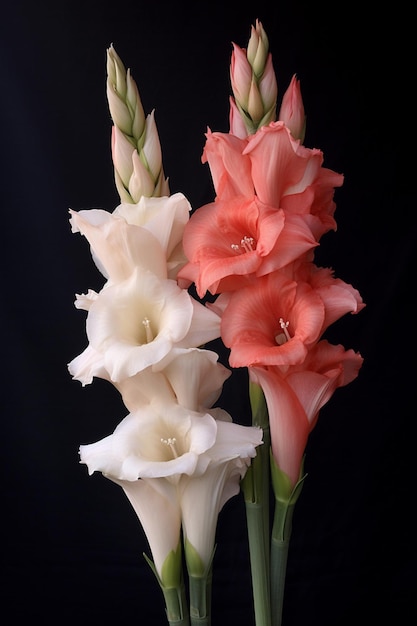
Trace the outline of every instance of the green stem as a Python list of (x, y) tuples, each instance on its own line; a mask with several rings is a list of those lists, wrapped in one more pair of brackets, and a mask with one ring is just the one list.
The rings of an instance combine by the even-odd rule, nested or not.
[(289, 505), (276, 499), (275, 502), (275, 510), (272, 533), (271, 548), (271, 589), (273, 590), (271, 594), (272, 614), (272, 626), (281, 626), (282, 622), (283, 605), (288, 554), (292, 527), (292, 517), (295, 504)]
[[(182, 574), (182, 567), (180, 564), (180, 573), (176, 586), (164, 585), (152, 560), (145, 554), (143, 554), (144, 557), (154, 574), (162, 591), (165, 600), (166, 614), (169, 626), (190, 626), (187, 600), (185, 591), (185, 587)], [(180, 555), (180, 550), (177, 550), (176, 556)], [(177, 560), (175, 555), (173, 559)]]
[(187, 601), (185, 593), (185, 586), (182, 585), (178, 588), (171, 588), (161, 587), (163, 592), (166, 608), (166, 614), (169, 626), (189, 626), (190, 624), (187, 606)]
[(212, 568), (211, 565), (206, 576), (199, 576), (189, 575), (190, 601), (190, 610), (191, 626), (211, 626), (211, 607), (212, 585)]
[(270, 475), (270, 462), (269, 457), (270, 437), (268, 413), (264, 396), (261, 387), (250, 382), (250, 396), (252, 411), (252, 425), (263, 428), (263, 444), (257, 448), (257, 454), (242, 481), (242, 489), (245, 501), (252, 583), (255, 618), (256, 626), (271, 626), (270, 575), (270, 533), (269, 510)]
[(277, 466), (271, 451), (270, 461), (272, 484), (275, 497), (275, 504), (271, 538), (271, 594), (272, 626), (281, 626), (282, 622), (284, 595), (288, 556), (292, 527), (292, 521), (295, 505), (301, 492), (305, 476), (303, 472), (304, 461), (301, 465), (299, 481), (292, 488), (289, 477)]
[(270, 580), (269, 569), (269, 552), (266, 548), (264, 537), (264, 518), (262, 505), (246, 502), (246, 513), (248, 532), (249, 551), (250, 555), (253, 599), (254, 603), (255, 620), (256, 626), (271, 626)]

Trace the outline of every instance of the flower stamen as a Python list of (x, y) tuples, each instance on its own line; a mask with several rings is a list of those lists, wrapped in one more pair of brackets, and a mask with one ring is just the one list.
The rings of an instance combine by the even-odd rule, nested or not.
[(165, 438), (161, 438), (161, 442), (170, 448), (173, 454), (174, 458), (178, 458), (178, 453), (175, 446), (176, 442), (176, 438), (174, 437), (172, 438), (170, 437), (166, 439)]
[(231, 249), (236, 252), (240, 250), (242, 247), (245, 252), (249, 252), (254, 250), (256, 246), (255, 245), (255, 239), (249, 236), (245, 236), (240, 240), (240, 245), (235, 243), (231, 243)]
[(291, 339), (291, 337), (288, 331), (289, 321), (284, 322), (283, 318), (280, 318), (279, 321), (280, 326), (283, 332), (279, 333), (275, 336), (275, 340), (278, 345), (282, 345)]
[(153, 335), (150, 325), (150, 321), (146, 316), (141, 323), (144, 325), (146, 334), (146, 342), (148, 343), (152, 342), (154, 338)]
[(254, 240), (252, 237), (244, 236), (241, 241), (240, 244), (243, 249), (247, 252), (253, 251), (254, 250), (253, 243), (254, 245)]

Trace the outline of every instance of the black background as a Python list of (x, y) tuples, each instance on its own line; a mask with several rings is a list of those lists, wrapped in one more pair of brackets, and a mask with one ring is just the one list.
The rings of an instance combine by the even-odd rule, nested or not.
[[(359, 290), (368, 306), (357, 316), (348, 315), (330, 328), (329, 339), (361, 352), (365, 360), (357, 380), (337, 392), (322, 412), (307, 446), (306, 468), (309, 474), (295, 512), (287, 575), (283, 626), (346, 626), (361, 622), (403, 626), (416, 623), (414, 461), (416, 200), (413, 164), (415, 109), (411, 55), (413, 39), (411, 17), (398, 2), (383, 11), (379, 3), (346, 3), (257, 2), (255, 9), (233, 2), (188, 3), (176, 2), (35, 2), (18, 0), (3, 8), (0, 26), (1, 114), (1, 165), (2, 407), (2, 620), (4, 624), (22, 623), (100, 625), (127, 623), (160, 626), (166, 623), (161, 592), (141, 553), (149, 550), (140, 526), (121, 489), (97, 474), (90, 477), (78, 460), (78, 446), (109, 434), (126, 413), (114, 388), (98, 379), (85, 389), (69, 375), (66, 364), (86, 347), (85, 315), (73, 307), (74, 294), (100, 288), (103, 280), (94, 266), (85, 239), (70, 232), (67, 210), (97, 207), (113, 210), (118, 203), (110, 152), (110, 121), (105, 90), (106, 50), (111, 42), (136, 79), (146, 114), (154, 109), (171, 191), (183, 191), (195, 208), (214, 197), (208, 169), (200, 160), (206, 128), (228, 132), (230, 42), (246, 47), (254, 20), (259, 17), (269, 37), (281, 97), (294, 72), (299, 76), (307, 117), (306, 146), (324, 150), (325, 165), (345, 175), (344, 186), (336, 191), (338, 231), (324, 236), (316, 259)], [(226, 505), (219, 518), (213, 587), (213, 626), (254, 626), (243, 502), (239, 495)], [(245, 377), (240, 370), (226, 383), (222, 403), (240, 423), (248, 423)]]

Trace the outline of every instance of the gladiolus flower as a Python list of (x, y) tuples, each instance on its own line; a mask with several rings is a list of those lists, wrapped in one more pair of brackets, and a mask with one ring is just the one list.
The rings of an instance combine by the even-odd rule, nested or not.
[(191, 217), (184, 230), (183, 250), (190, 261), (178, 273), (179, 280), (194, 279), (198, 296), (203, 297), (207, 290), (214, 294), (224, 291), (233, 291), (245, 286), (254, 279), (287, 265), (317, 245), (306, 221), (302, 216), (292, 215), (285, 216), (284, 212), (263, 204), (255, 196), (249, 197), (237, 196), (224, 201), (220, 199), (213, 203), (202, 207)]
[(208, 412), (220, 396), (225, 380), (230, 377), (231, 371), (218, 362), (219, 355), (213, 351), (195, 348), (185, 349), (174, 348), (158, 364), (143, 370), (134, 376), (115, 383), (123, 398), (124, 403), (130, 412), (134, 412), (138, 410), (145, 404), (161, 405), (176, 402), (184, 408), (198, 412)]
[(217, 435), (217, 421), (208, 414), (194, 413), (174, 403), (158, 406), (144, 405), (140, 410), (125, 417), (112, 434), (97, 442), (80, 446), (81, 462), (88, 466), (89, 474), (98, 471), (117, 479), (133, 481), (142, 478), (151, 478), (164, 477), (176, 484), (181, 474), (192, 475), (199, 468), (199, 473), (203, 473), (210, 462), (209, 458), (199, 458), (201, 454), (213, 446)]
[(251, 174), (256, 193), (262, 202), (272, 206), (280, 207), (284, 196), (300, 194), (317, 179), (323, 160), (323, 153), (317, 149), (309, 149), (302, 146), (292, 137), (290, 132), (283, 122), (274, 122), (268, 126), (264, 126), (254, 135), (249, 140), (242, 155), (248, 155), (251, 162)]
[[(161, 280), (151, 272), (136, 267), (129, 278), (124, 281), (103, 288), (91, 305), (87, 314), (86, 328), (90, 346), (103, 356), (104, 366), (109, 373), (111, 380), (117, 382), (161, 361), (173, 347), (188, 348), (202, 345), (219, 337), (220, 331), (220, 320), (217, 314), (195, 300), (172, 279)], [(88, 370), (81, 355), (78, 359), (79, 370)], [(86, 373), (83, 382), (85, 383), (92, 377)], [(90, 352), (84, 354), (86, 359)]]
[(123, 203), (116, 207), (113, 213), (99, 209), (84, 210), (77, 212), (70, 210), (72, 232), (81, 232), (89, 241), (92, 251), (93, 259), (104, 276), (114, 282), (127, 278), (135, 266), (139, 265), (152, 271), (161, 278), (169, 277), (174, 279), (179, 269), (186, 261), (182, 246), (184, 226), (188, 222), (191, 205), (182, 193), (177, 193), (167, 197), (149, 198), (142, 196), (137, 204)]
[[(262, 432), (260, 428), (243, 426), (233, 423), (228, 415), (225, 420), (216, 420), (208, 414), (200, 414), (189, 411), (175, 404), (163, 404), (157, 410), (150, 404), (134, 414), (130, 414), (118, 425), (113, 434), (96, 443), (80, 446), (81, 463), (87, 464), (89, 474), (98, 471), (123, 487), (145, 529), (159, 572), (170, 550), (176, 550), (178, 541), (178, 501), (181, 510), (183, 527), (186, 537), (206, 564), (212, 554), (218, 514), (225, 502), (239, 492), (239, 482), (245, 473), (251, 460), (256, 454), (256, 447), (262, 443)], [(155, 517), (157, 510), (160, 514), (165, 503), (172, 528), (167, 539), (160, 541), (165, 528), (166, 516)]]
[(307, 355), (308, 347), (319, 339), (325, 317), (325, 305), (319, 295), (306, 283), (295, 283), (279, 272), (274, 272), (258, 279), (254, 284), (231, 294), (223, 314), (221, 324), (221, 335), (225, 345), (231, 349), (229, 362), (232, 367), (252, 366), (257, 364), (286, 366), (301, 363)]
[[(251, 458), (238, 456), (234, 459), (218, 463), (209, 467), (203, 475), (197, 479), (192, 477), (183, 477), (179, 485), (181, 492), (181, 501), (182, 521), (185, 545), (185, 552), (189, 574), (200, 576), (206, 572), (211, 562), (215, 545), (215, 539), (219, 513), (228, 500), (239, 493), (241, 480), (247, 471)], [(195, 571), (195, 565), (193, 559), (187, 558), (190, 545), (199, 555), (203, 566), (201, 571)], [(259, 438), (257, 443), (251, 444), (254, 457), (254, 446), (261, 443)], [(238, 426), (234, 424), (230, 426)]]
[[(318, 341), (328, 326), (348, 312), (357, 313), (365, 306), (358, 292), (353, 287), (334, 277), (331, 270), (319, 269), (313, 265), (304, 264), (304, 280), (300, 280), (301, 270), (299, 275), (289, 277), (285, 270), (272, 273), (260, 278), (252, 285), (231, 294), (228, 298), (222, 315), (221, 334), (224, 342), (231, 350), (229, 361), (232, 367), (252, 366), (257, 364), (287, 366), (302, 363), (312, 345)], [(213, 310), (219, 312), (214, 305)]]
[(323, 339), (309, 350), (303, 362), (284, 369), (276, 366), (258, 367), (249, 367), (250, 380), (263, 388), (268, 409), (271, 437), (272, 453), (279, 468), (287, 474), (293, 487), (298, 481), (303, 457), (309, 434), (316, 424), (320, 410), (331, 397), (337, 388), (348, 384), (356, 378), (363, 361), (361, 355), (351, 350), (346, 350), (340, 345), (332, 345)]
[[(255, 193), (260, 201), (268, 206), (284, 209), (285, 213), (305, 215), (312, 229), (320, 228), (315, 223), (316, 219), (326, 220), (325, 228), (320, 233), (335, 227), (333, 216), (335, 206), (333, 202), (334, 188), (343, 185), (343, 176), (323, 167), (323, 153), (319, 150), (306, 148), (293, 138), (288, 128), (280, 121), (261, 128), (253, 135), (244, 139), (228, 134), (208, 131), (202, 157), (202, 162), (208, 162), (216, 193), (217, 199), (227, 200), (239, 196), (253, 197)], [(314, 238), (319, 239), (319, 234)]]
[[(178, 271), (187, 261), (183, 249), (182, 241), (184, 228), (189, 219), (191, 205), (185, 196), (181, 193), (176, 193), (169, 196), (154, 197), (150, 198), (142, 196), (137, 204), (122, 203), (113, 211), (113, 215), (124, 217), (129, 224), (143, 227), (157, 238), (165, 252), (166, 269), (168, 278), (176, 279)], [(151, 265), (152, 257), (146, 261)]]
[(160, 278), (167, 278), (167, 265), (165, 252), (157, 239), (151, 232), (144, 228), (128, 224), (124, 218), (99, 209), (92, 209), (77, 212), (70, 210), (71, 218), (72, 232), (80, 232), (86, 237), (90, 244), (93, 259), (101, 272), (108, 280), (110, 285), (126, 280), (138, 266), (151, 271)]

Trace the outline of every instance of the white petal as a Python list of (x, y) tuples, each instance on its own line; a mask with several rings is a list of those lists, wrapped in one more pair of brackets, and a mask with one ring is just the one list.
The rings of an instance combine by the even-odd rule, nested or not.
[(91, 209), (79, 212), (71, 211), (73, 225), (86, 237), (90, 244), (94, 261), (103, 275), (111, 281), (116, 282), (125, 280), (138, 265), (153, 272), (161, 278), (166, 278), (167, 272), (165, 252), (157, 239), (147, 230), (141, 227), (128, 224), (124, 218), (104, 211)]
[(198, 347), (203, 345), (220, 337), (220, 323), (221, 319), (217, 313), (196, 300), (192, 299), (193, 311), (192, 321), (187, 335), (182, 342), (180, 347)]
[(239, 492), (240, 487), (239, 483), (240, 477), (239, 473), (235, 472), (233, 465), (226, 463), (213, 467), (211, 467), (197, 479), (193, 477), (182, 477), (179, 483), (183, 530), (186, 538), (197, 551), (204, 564), (208, 566), (214, 549), (216, 529), (218, 520), (218, 515), (226, 500), (223, 494), (228, 493), (228, 499)]
[(130, 412), (135, 412), (147, 404), (154, 402), (169, 404), (176, 401), (175, 395), (167, 379), (162, 373), (154, 371), (150, 366), (133, 376), (114, 383), (121, 394), (125, 405)]
[(175, 393), (179, 404), (194, 411), (202, 411), (212, 406), (220, 396), (224, 381), (231, 376), (231, 371), (218, 362), (219, 355), (213, 351), (198, 349), (199, 348), (181, 349), (173, 348), (165, 358), (156, 366), (158, 370), (162, 370), (164, 374), (168, 379)]
[(132, 481), (123, 481), (111, 479), (121, 486), (133, 507), (146, 535), (157, 571), (161, 578), (163, 563), (171, 551), (176, 551), (180, 541), (181, 523), (180, 510), (175, 487), (164, 479), (147, 479)]
[(90, 345), (85, 350), (68, 364), (68, 369), (73, 379), (81, 382), (83, 386), (92, 383), (94, 377), (110, 380), (110, 376), (104, 366), (104, 362), (103, 355), (95, 350)]

